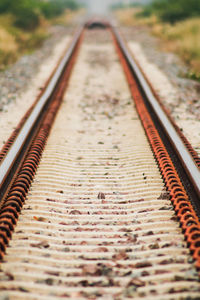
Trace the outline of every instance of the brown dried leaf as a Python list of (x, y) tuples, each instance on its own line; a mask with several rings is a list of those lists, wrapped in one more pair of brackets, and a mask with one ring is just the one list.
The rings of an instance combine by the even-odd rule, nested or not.
[(127, 284), (127, 288), (128, 287), (133, 285), (137, 287), (142, 287), (146, 285), (145, 281), (143, 281), (138, 278), (135, 278), (131, 279), (131, 281)]
[(135, 264), (135, 268), (141, 268), (150, 267), (153, 265), (151, 263), (147, 261), (142, 261), (144, 262), (139, 262)]
[(56, 200), (48, 198), (45, 200), (51, 202), (56, 202)]
[(82, 160), (83, 158), (84, 157), (80, 156), (75, 159), (79, 160)]
[(120, 251), (120, 252), (112, 256), (112, 258), (114, 261), (119, 260), (124, 260), (128, 259), (128, 256), (126, 252), (124, 251)]
[(158, 200), (169, 200), (170, 198), (170, 193), (167, 191), (163, 191), (158, 198)]
[(83, 241), (79, 244), (82, 245), (87, 245), (89, 244), (85, 241)]
[(161, 274), (169, 273), (171, 271), (165, 270), (159, 270), (159, 269), (155, 271), (155, 273), (156, 275)]
[(1, 274), (0, 281), (13, 281), (14, 279), (14, 275), (9, 272), (4, 273), (2, 276)]
[(149, 248), (152, 249), (159, 249), (159, 244), (158, 243), (154, 243), (154, 244), (149, 245)]
[(153, 231), (149, 231), (145, 233), (144, 232), (143, 236), (147, 236), (154, 235), (154, 232)]
[(105, 199), (105, 194), (101, 192), (99, 192), (98, 197), (98, 199)]
[(100, 247), (93, 250), (96, 252), (108, 252), (108, 249), (105, 247)]
[(166, 265), (172, 263), (173, 263), (173, 259), (167, 259), (163, 260), (158, 264), (162, 265)]
[(102, 204), (108, 204), (108, 201), (107, 201), (103, 199), (102, 200)]
[(66, 225), (64, 226), (68, 225), (68, 224), (64, 222), (60, 222), (59, 225)]
[(43, 242), (35, 243), (31, 243), (30, 245), (31, 247), (40, 248), (40, 249), (43, 248), (49, 248), (49, 245), (47, 241), (41, 241)]
[(127, 237), (127, 241), (129, 242), (136, 243), (137, 242), (138, 234), (129, 234)]
[(72, 210), (70, 213), (70, 214), (75, 215), (81, 215), (82, 213), (78, 210)]
[(37, 221), (42, 222), (46, 222), (49, 220), (45, 219), (47, 218), (41, 217), (34, 216), (33, 218)]
[(61, 274), (59, 272), (53, 271), (46, 271), (45, 274), (53, 276), (58, 276)]
[(15, 289), (21, 291), (19, 292), (29, 293), (29, 290), (24, 288), (25, 287), (18, 287)]
[(92, 265), (92, 264), (88, 265), (83, 266), (82, 270), (82, 274), (85, 275), (95, 275), (97, 273), (98, 269), (97, 265), (95, 264)]
[(84, 134), (86, 132), (83, 130), (78, 130), (78, 133)]

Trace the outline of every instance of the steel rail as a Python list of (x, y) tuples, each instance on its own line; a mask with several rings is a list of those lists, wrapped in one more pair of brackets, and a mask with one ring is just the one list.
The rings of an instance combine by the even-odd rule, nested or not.
[(199, 199), (200, 199), (200, 171), (194, 160), (174, 127), (159, 103), (158, 102), (145, 78), (134, 59), (125, 45), (124, 41), (120, 34), (114, 25), (112, 25), (111, 28), (118, 42), (120, 47), (123, 52), (130, 67), (132, 72), (134, 73), (146, 98), (163, 128), (175, 150), (178, 155), (180, 160), (186, 171), (195, 189)]
[(32, 130), (36, 125), (42, 111), (45, 107), (55, 89), (57, 84), (59, 81), (66, 66), (69, 61), (76, 46), (77, 45), (84, 27), (81, 26), (77, 31), (70, 46), (67, 51), (60, 63), (56, 71), (50, 81), (44, 92), (40, 98), (29, 116), (20, 131), (5, 157), (0, 164), (0, 203), (4, 193), (2, 192), (2, 188), (8, 177), (11, 172), (13, 166), (17, 160), (23, 147), (25, 144)]

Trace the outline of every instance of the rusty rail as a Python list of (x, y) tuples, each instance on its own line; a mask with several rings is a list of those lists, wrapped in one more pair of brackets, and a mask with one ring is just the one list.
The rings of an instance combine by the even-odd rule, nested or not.
[(151, 107), (166, 134), (174, 148), (184, 168), (188, 175), (189, 179), (196, 191), (198, 197), (200, 200), (200, 170), (197, 165), (190, 153), (171, 122), (159, 103), (155, 97), (151, 89), (139, 68), (133, 57), (128, 50), (121, 36), (114, 26), (111, 26), (120, 47), (123, 53), (126, 58), (127, 62), (137, 81), (144, 95)]
[(63, 58), (45, 90), (38, 101), (27, 119), (23, 125), (16, 138), (6, 155), (0, 164), (0, 206), (1, 206), (15, 177), (14, 175), (19, 168), (30, 145), (33, 139), (41, 121), (45, 114), (47, 108), (51, 100), (53, 94), (59, 81), (60, 81), (65, 68), (69, 61), (77, 45), (84, 27), (80, 27), (77, 31), (69, 48), (67, 52)]
[[(123, 66), (130, 88), (137, 110), (148, 138), (156, 159), (164, 181), (169, 192), (170, 193), (171, 201), (173, 205), (189, 247), (196, 262), (197, 269), (200, 269), (200, 223), (199, 219), (200, 213), (199, 209), (200, 189), (200, 171), (193, 159), (191, 154), (178, 134), (157, 100), (154, 96), (141, 71), (129, 52), (122, 38), (116, 28), (112, 27), (113, 36), (119, 56)], [(166, 148), (157, 126), (157, 120), (161, 120), (159, 125), (166, 133), (165, 137), (166, 137), (171, 141), (170, 145), (174, 146), (176, 155), (180, 158), (180, 160), (183, 165), (183, 169), (189, 178), (190, 184), (195, 189), (196, 193), (194, 199), (189, 196), (182, 180)], [(149, 112), (148, 105), (149, 103), (152, 109)], [(190, 169), (190, 163), (192, 166)]]
[[(167, 264), (169, 269), (171, 264), (179, 264), (181, 269), (185, 259), (179, 260), (179, 253), (172, 254), (178, 258), (173, 260), (163, 258), (164, 248), (170, 246), (166, 242), (165, 230), (167, 235), (171, 229), (166, 224), (166, 219), (160, 220), (166, 227), (164, 232), (157, 226), (159, 235), (163, 235), (164, 244), (162, 246), (152, 241), (159, 241), (160, 237), (156, 240), (153, 232), (148, 230), (152, 224), (151, 215), (146, 223), (147, 227), (143, 228), (143, 221), (134, 223), (135, 220), (131, 221), (138, 212), (146, 214), (147, 210), (140, 210), (140, 206), (139, 202), (144, 199), (137, 200), (134, 204), (130, 200), (124, 201), (112, 200), (108, 204), (104, 193), (100, 192), (96, 196), (99, 200), (85, 202), (85, 198), (79, 198), (78, 205), (82, 206), (80, 209), (83, 213), (82, 223), (76, 223), (77, 220), (81, 220), (81, 212), (76, 210), (75, 211), (77, 194), (74, 195), (74, 201), (63, 206), (60, 211), (51, 210), (50, 202), (53, 206), (54, 199), (46, 198), (46, 204), (49, 209), (47, 212), (52, 219), (52, 224), (49, 218), (39, 217), (33, 213), (29, 207), (30, 216), (27, 211), (30, 218), (25, 220), (26, 224), (33, 226), (32, 222), (44, 221), (39, 227), (47, 231), (41, 235), (33, 231), (39, 238), (36, 243), (30, 240), (24, 241), (25, 246), (31, 247), (26, 251), (32, 255), (34, 251), (37, 258), (35, 259), (38, 271), (42, 264), (37, 251), (41, 251), (44, 259), (51, 259), (51, 255), (43, 256), (45, 251), (54, 252), (57, 266), (60, 258), (66, 267), (67, 273), (63, 277), (57, 270), (46, 274), (41, 281), (37, 281), (39, 275), (35, 272), (32, 277), (31, 271), (25, 271), (25, 279), (23, 284), (27, 285), (27, 274), (29, 273), (29, 280), (35, 281), (37, 292), (40, 293), (45, 284), (47, 290), (53, 290), (55, 286), (50, 287), (51, 283), (57, 277), (65, 280), (65, 286), (69, 293), (63, 293), (61, 288), (61, 297), (70, 297), (72, 287), (81, 290), (80, 296), (83, 298), (89, 297), (88, 291), (92, 288), (101, 292), (102, 296), (106, 296), (107, 289), (111, 289), (110, 293), (117, 299), (120, 297), (119, 292), (125, 297), (134, 297), (132, 293), (141, 290), (141, 298), (145, 297), (145, 293), (142, 291), (148, 283), (147, 290), (152, 287), (152, 298), (156, 296), (154, 289), (155, 287), (155, 277), (149, 277), (154, 273), (148, 272), (148, 268), (153, 268), (153, 262), (146, 260), (139, 260), (143, 254), (150, 259), (152, 254), (147, 253), (155, 250), (156, 253), (154, 259), (158, 267), (157, 272), (152, 276), (162, 277), (163, 271), (160, 267)], [(179, 219), (177, 225), (181, 224), (185, 236), (196, 263), (196, 267), (200, 270), (200, 224), (197, 216), (194, 211), (183, 185), (178, 175), (171, 159), (148, 110), (143, 99), (144, 92), (138, 84), (138, 81), (133, 74), (134, 73), (118, 40), (118, 33), (113, 31), (116, 48), (129, 83), (131, 92), (139, 115), (157, 161), (162, 175), (174, 206), (174, 209)], [(75, 51), (72, 50), (67, 67), (62, 73), (62, 80), (58, 79), (58, 86), (52, 90), (53, 96), (48, 95), (52, 100), (43, 118), (41, 128), (36, 124), (37, 133), (26, 156), (16, 178), (0, 210), (0, 259), (3, 259), (8, 244), (11, 238), (21, 210), (25, 202), (27, 193), (34, 176), (52, 124), (60, 105), (70, 74), (70, 72), (75, 61), (81, 39), (81, 30), (77, 35), (74, 43)], [(50, 230), (55, 227), (59, 230), (63, 230), (60, 241), (61, 245), (57, 240), (55, 243), (56, 249), (49, 247), (51, 242), (46, 241), (47, 236), (51, 237)], [(10, 273), (6, 273), (6, 277), (4, 281), (9, 281), (8, 286), (4, 286), (5, 293), (7, 288), (12, 292), (19, 292), (21, 296), (26, 290), (20, 286), (18, 290), (13, 290), (18, 286), (18, 282), (14, 285), (12, 281), (15, 277)], [(182, 281), (182, 289), (178, 290), (171, 288), (168, 292), (170, 296), (166, 299), (171, 299), (171, 293), (185, 292), (185, 278), (177, 275), (176, 282)], [(71, 236), (77, 238), (86, 236), (86, 240), (73, 244), (71, 241)], [(77, 260), (76, 271), (70, 270), (71, 263), (72, 260)], [(23, 255), (21, 246), (22, 235), (18, 251), (13, 247), (15, 258), (18, 252)], [(102, 215), (97, 218), (96, 214), (102, 211), (102, 205), (106, 216), (103, 220)], [(149, 240), (149, 244), (137, 243), (140, 238)], [(24, 232), (20, 231), (16, 234), (23, 234), (25, 238), (29, 236), (30, 231)], [(157, 208), (157, 202), (159, 198), (154, 200), (157, 211), (163, 210), (163, 207)], [(135, 270), (135, 274), (140, 274), (141, 278), (133, 277), (132, 270)], [(118, 211), (120, 210), (127, 213), (119, 218)], [(84, 254), (81, 252), (83, 247), (88, 247), (89, 251), (85, 250)], [(161, 211), (159, 214), (159, 218), (167, 215)], [(91, 167), (91, 160), (90, 153), (87, 153), (89, 162)], [(59, 251), (64, 247), (66, 253), (62, 254)], [(92, 232), (95, 225), (98, 233), (98, 234)], [(64, 194), (63, 190), (57, 190), (58, 194)], [(68, 219), (66, 222), (60, 222), (61, 218)], [(100, 173), (99, 176), (100, 182), (104, 178)], [(101, 281), (102, 277), (107, 277), (105, 282)], [(145, 207), (149, 207), (149, 200), (146, 202)], [(37, 202), (38, 212), (42, 212)], [(192, 286), (190, 278), (186, 281)], [(60, 292), (60, 286), (56, 286), (58, 292)], [(102, 156), (102, 149), (100, 149), (99, 156)], [(124, 267), (123, 272), (119, 272), (123, 265)], [(49, 267), (49, 262), (45, 261), (46, 266)], [(46, 111), (46, 103), (42, 109)], [(75, 175), (79, 167), (73, 171)], [(177, 236), (175, 231), (172, 239)], [(129, 164), (134, 166), (134, 160)], [(90, 245), (90, 238), (94, 239)], [(71, 178), (68, 177), (69, 183), (71, 183)], [(170, 223), (175, 216), (169, 219)], [(106, 233), (106, 239), (103, 235), (105, 231)], [(93, 298), (97, 296), (96, 294), (92, 294)], [(135, 185), (134, 178), (131, 182)], [(166, 254), (168, 254), (169, 249), (166, 249)], [(77, 182), (77, 177), (75, 176), (75, 183)], [(24, 299), (29, 296), (25, 294)], [(132, 150), (131, 153), (130, 159), (132, 159)], [(56, 209), (59, 202), (56, 202)], [(69, 226), (63, 229), (62, 226)], [(115, 295), (112, 290), (115, 288)], [(100, 237), (100, 242), (96, 239)], [(166, 279), (171, 274), (167, 274)], [(19, 280), (17, 275), (15, 280)], [(198, 291), (194, 289), (196, 295)], [(124, 44), (124, 50), (127, 50)], [(96, 161), (96, 152), (94, 158)], [(42, 185), (45, 186), (45, 180)], [(74, 183), (70, 186), (76, 186)], [(90, 217), (88, 220), (88, 211)], [(91, 260), (94, 266), (90, 264)], [(140, 228), (138, 224), (142, 224)], [(115, 240), (113, 244), (112, 238)], [(170, 280), (174, 281), (174, 277)], [(196, 280), (198, 285), (198, 277)], [(77, 294), (73, 294), (72, 298)], [(115, 215), (113, 219), (112, 214)], [(66, 245), (70, 247), (65, 248)]]

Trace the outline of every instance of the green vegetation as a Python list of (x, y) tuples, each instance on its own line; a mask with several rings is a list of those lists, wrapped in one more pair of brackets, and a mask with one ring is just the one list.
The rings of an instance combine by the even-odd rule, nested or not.
[(190, 75), (189, 77), (193, 79), (199, 80), (200, 60), (200, 18), (191, 18), (178, 22), (175, 24), (158, 23), (153, 25), (152, 28), (154, 34), (162, 38), (165, 42), (166, 48), (180, 55), (191, 69)]
[(158, 17), (161, 21), (166, 22), (173, 24), (180, 21), (184, 20), (188, 18), (200, 16), (200, 1), (196, 0), (154, 0), (151, 4), (147, 5), (138, 15), (139, 16), (148, 17), (154, 14)]
[(77, 3), (73, 0), (51, 0), (47, 1), (41, 0), (1, 0), (0, 5), (0, 14), (8, 13), (12, 14), (15, 20), (14, 23), (17, 27), (21, 28), (24, 30), (34, 30), (40, 25), (40, 20), (42, 16), (48, 19), (53, 18), (57, 16), (62, 14), (66, 9), (76, 10), (78, 7)]
[(14, 62), (19, 56), (28, 51), (29, 52), (41, 45), (45, 38), (48, 36), (47, 29), (51, 23), (57, 22), (57, 18), (63, 18), (64, 22), (62, 24), (67, 22), (71, 18), (72, 10), (76, 10), (78, 6), (75, 0), (4, 0), (0, 0), (0, 70), (4, 69), (9, 64)]
[(186, 77), (200, 81), (200, 8), (200, 0), (154, 0), (151, 4), (138, 8), (126, 8), (120, 9), (114, 13), (121, 23), (127, 26), (148, 26), (151, 30), (153, 34), (157, 36), (163, 41), (162, 46), (165, 49), (176, 53), (181, 56), (188, 66), (190, 70)]
[(165, 40), (166, 47), (171, 50), (179, 54), (191, 68), (191, 71), (188, 76), (193, 79), (200, 80), (199, 74), (200, 64), (200, 1), (196, 0), (154, 0), (153, 2), (142, 9), (136, 16), (140, 18), (146, 18), (147, 20), (151, 20), (149, 24), (152, 28), (153, 33)]
[(78, 4), (73, 0), (52, 0), (48, 2), (41, 2), (40, 4), (40, 8), (42, 13), (45, 17), (49, 19), (57, 16), (61, 15), (65, 9), (75, 10), (78, 8)]
[(200, 82), (200, 73), (192, 72), (188, 72), (190, 73), (185, 74), (186, 77), (190, 79), (195, 80)]

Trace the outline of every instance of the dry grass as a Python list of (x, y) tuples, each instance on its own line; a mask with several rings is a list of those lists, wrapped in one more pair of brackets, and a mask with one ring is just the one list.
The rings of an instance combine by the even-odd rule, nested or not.
[(171, 25), (159, 22), (157, 18), (153, 16), (149, 18), (137, 18), (135, 14), (139, 11), (134, 8), (126, 9), (120, 10), (115, 13), (117, 17), (121, 24), (128, 26), (141, 25), (146, 25), (152, 29), (153, 34), (159, 37), (163, 40), (163, 45), (166, 49), (174, 52), (181, 56), (191, 69), (191, 71), (196, 73), (198, 76), (200, 73), (200, 18), (193, 18), (180, 22), (176, 23), (175, 25)]
[(200, 72), (200, 18), (192, 18), (194, 19), (189, 19), (185, 21), (180, 22), (173, 26), (169, 25), (163, 24), (158, 27), (154, 26), (153, 33), (160, 37), (165, 39), (167, 48), (179, 54), (184, 59), (187, 64), (191, 66), (192, 70), (196, 72)]
[(135, 9), (129, 8), (130, 9), (126, 8), (125, 10), (125, 8), (121, 10), (116, 10), (115, 12), (115, 16), (116, 16), (120, 23), (126, 26), (131, 26), (135, 24), (135, 13), (136, 13)]
[(67, 9), (63, 14), (64, 15), (59, 16), (55, 18), (51, 21), (51, 25), (52, 24), (56, 25), (55, 24), (67, 26), (68, 25), (77, 17), (85, 14), (85, 10), (84, 9), (80, 9), (77, 11), (72, 11)]
[(13, 62), (17, 59), (18, 45), (15, 36), (12, 32), (12, 27), (11, 25), (13, 21), (12, 17), (10, 15), (6, 15), (2, 16), (1, 14), (0, 19), (0, 70), (5, 68), (6, 65), (11, 63)]
[(14, 20), (12, 16), (8, 14), (4, 15), (0, 15), (0, 70), (4, 69), (10, 64), (14, 62), (24, 53), (30, 51), (39, 46), (46, 37), (47, 36), (46, 31), (47, 25), (41, 22), (41, 26), (37, 30), (33, 32), (25, 32), (13, 26)]
[(22, 55), (27, 52), (31, 52), (35, 49), (41, 45), (48, 35), (48, 31), (49, 27), (55, 24), (65, 25), (69, 25), (75, 17), (76, 15), (84, 13), (81, 10), (77, 12), (75, 11), (71, 11), (67, 10), (62, 16), (52, 19), (50, 22), (43, 18), (40, 19), (40, 26), (36, 30), (32, 32), (24, 31), (18, 28), (13, 25), (14, 21), (13, 17), (10, 14), (0, 15), (0, 70), (4, 70), (8, 65), (14, 62)]
[(157, 18), (154, 16), (147, 18), (139, 18), (135, 15), (141, 11), (141, 10), (142, 9), (133, 7), (134, 8), (125, 8), (120, 10), (116, 10), (114, 13), (117, 19), (119, 20), (120, 24), (122, 24), (126, 26), (143, 25), (148, 25), (150, 26), (155, 24), (156, 22), (157, 24)]
[(18, 47), (14, 36), (11, 34), (5, 29), (1, 27), (0, 28), (0, 50), (4, 52), (9, 51), (7, 52), (13, 51), (13, 52), (17, 51)]

